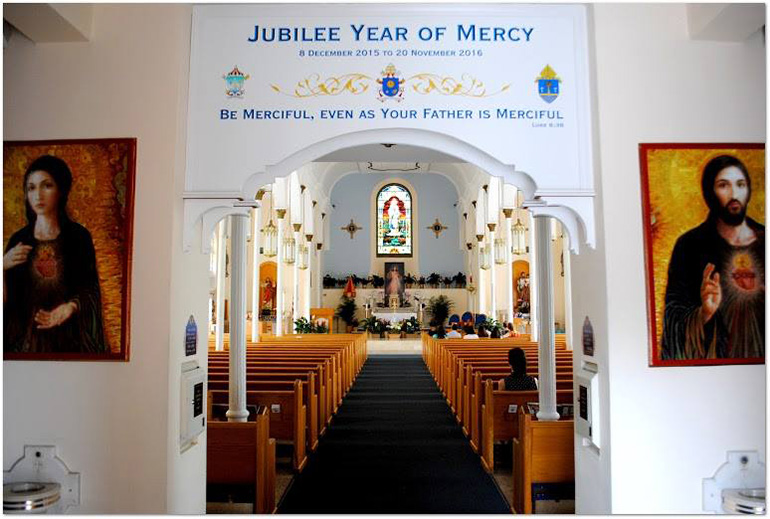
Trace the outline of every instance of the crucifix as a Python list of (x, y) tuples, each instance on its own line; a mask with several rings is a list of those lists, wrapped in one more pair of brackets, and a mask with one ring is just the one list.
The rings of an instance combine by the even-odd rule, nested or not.
[(436, 218), (435, 222), (431, 225), (427, 227), (426, 228), (433, 231), (435, 233), (435, 237), (438, 239), (439, 236), (442, 231), (448, 228), (448, 227), (441, 224), (438, 218)]
[(354, 238), (354, 234), (359, 230), (363, 228), (355, 224), (353, 219), (351, 217), (350, 223), (346, 226), (341, 227), (341, 230), (346, 231), (350, 233), (350, 239), (352, 240)]

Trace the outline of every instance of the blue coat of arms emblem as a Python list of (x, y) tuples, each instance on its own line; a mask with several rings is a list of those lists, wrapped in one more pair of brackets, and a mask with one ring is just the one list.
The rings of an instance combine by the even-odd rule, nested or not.
[(398, 77), (400, 73), (393, 64), (389, 64), (382, 72), (382, 78), (376, 81), (382, 86), (378, 92), (378, 99), (383, 102), (387, 99), (393, 99), (399, 103), (403, 98), (404, 88), (403, 89), (404, 81)]
[(561, 80), (550, 66), (546, 64), (546, 67), (541, 71), (540, 75), (536, 80), (539, 97), (549, 104), (559, 97)]
[(228, 97), (235, 98), (242, 98), (245, 93), (244, 82), (251, 77), (250, 76), (241, 72), (236, 65), (230, 72), (222, 76), (226, 84), (225, 92)]

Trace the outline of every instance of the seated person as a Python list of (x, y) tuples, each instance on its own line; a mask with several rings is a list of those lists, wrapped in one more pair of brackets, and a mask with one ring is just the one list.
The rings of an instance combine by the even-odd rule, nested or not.
[(461, 338), (462, 336), (458, 329), (459, 327), (457, 323), (453, 323), (451, 331), (445, 336), (448, 338)]
[(506, 326), (507, 330), (505, 335), (502, 337), (517, 337), (520, 335), (514, 328), (513, 323), (508, 322)]
[(501, 335), (501, 338), (507, 338), (512, 336), (509, 328), (509, 324), (507, 321), (503, 323), (503, 327)]
[(481, 338), (487, 338), (489, 337), (489, 333), (487, 331), (485, 326), (483, 325), (479, 325), (478, 328), (478, 337)]
[(499, 328), (495, 327), (491, 330), (490, 337), (492, 339), (499, 339), (501, 338), (501, 334)]
[(524, 352), (521, 348), (517, 347), (508, 351), (508, 360), (513, 372), (503, 379), (499, 380), (498, 385), (498, 389), (512, 391), (538, 390), (537, 379), (526, 374), (527, 364), (526, 356)]
[(466, 325), (463, 331), (464, 333), (463, 339), (477, 339), (480, 337), (476, 333), (472, 325)]
[(432, 338), (437, 339), (442, 339), (446, 338), (446, 333), (445, 329), (443, 325), (438, 325), (435, 330), (436, 331), (432, 334)]

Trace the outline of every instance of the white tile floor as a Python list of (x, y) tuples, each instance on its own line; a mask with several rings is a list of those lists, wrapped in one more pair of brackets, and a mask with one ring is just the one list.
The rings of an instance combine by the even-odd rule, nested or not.
[(421, 355), (422, 349), (422, 343), (420, 339), (368, 339), (367, 344), (368, 354), (373, 355), (402, 354), (400, 355), (408, 354)]

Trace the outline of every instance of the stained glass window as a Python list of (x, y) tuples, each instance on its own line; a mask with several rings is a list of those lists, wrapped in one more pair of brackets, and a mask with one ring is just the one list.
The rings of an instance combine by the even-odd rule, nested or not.
[(402, 256), (411, 257), (413, 240), (412, 233), (412, 205), (411, 194), (404, 186), (397, 184), (390, 184), (383, 187), (377, 195), (377, 256)]

